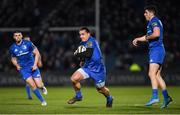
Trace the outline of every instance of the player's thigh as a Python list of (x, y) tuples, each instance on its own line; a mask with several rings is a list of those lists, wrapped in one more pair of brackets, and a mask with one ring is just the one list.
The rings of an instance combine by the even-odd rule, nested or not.
[(40, 71), (41, 70), (37, 69), (36, 70), (32, 72), (32, 75), (35, 82), (38, 87), (42, 87), (43, 85), (43, 84), (41, 76)]
[(156, 63), (150, 63), (149, 66), (149, 73), (148, 73), (150, 77), (154, 76), (155, 77), (158, 73), (158, 72), (160, 69), (160, 65)]
[(73, 75), (71, 77), (71, 81), (80, 81), (86, 78), (84, 77), (87, 76), (87, 73), (81, 68), (79, 69), (73, 73)]

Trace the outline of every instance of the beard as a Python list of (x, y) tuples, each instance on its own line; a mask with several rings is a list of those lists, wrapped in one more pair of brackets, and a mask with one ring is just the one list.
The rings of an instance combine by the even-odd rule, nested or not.
[(18, 39), (17, 41), (16, 39), (16, 43), (19, 44), (21, 43), (22, 39)]

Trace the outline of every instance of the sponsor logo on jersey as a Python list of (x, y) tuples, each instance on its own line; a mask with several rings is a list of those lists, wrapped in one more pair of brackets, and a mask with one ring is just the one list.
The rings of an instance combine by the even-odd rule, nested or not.
[(92, 48), (93, 45), (91, 41), (89, 41), (88, 43), (87, 41), (87, 46), (88, 48)]
[(20, 56), (28, 54), (30, 52), (23, 52), (21, 50), (17, 56)]
[(153, 28), (154, 27), (158, 25), (157, 22), (153, 22), (155, 23), (152, 23)]
[(23, 44), (22, 49), (27, 49), (27, 47), (28, 46), (24, 45)]
[(17, 52), (18, 50), (19, 49), (15, 49), (14, 52)]

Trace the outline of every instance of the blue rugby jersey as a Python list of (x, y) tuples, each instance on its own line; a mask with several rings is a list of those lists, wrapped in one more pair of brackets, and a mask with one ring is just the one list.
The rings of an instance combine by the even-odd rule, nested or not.
[(18, 64), (23, 68), (29, 67), (33, 66), (34, 62), (34, 58), (33, 53), (34, 47), (32, 42), (26, 40), (22, 40), (21, 44), (19, 44), (19, 45), (15, 43), (11, 45), (10, 49), (9, 50), (10, 54), (12, 57), (16, 57), (17, 59)]
[(148, 36), (152, 34), (153, 32), (153, 28), (155, 27), (159, 27), (160, 31), (160, 36), (158, 38), (150, 40), (148, 40), (149, 45), (149, 49), (161, 46), (164, 47), (163, 42), (163, 27), (162, 23), (157, 17), (153, 17), (148, 23), (147, 28), (147, 34)]
[(84, 68), (88, 68), (90, 71), (95, 72), (106, 72), (105, 69), (105, 68), (102, 55), (99, 45), (96, 39), (92, 37), (89, 37), (89, 39), (87, 41), (79, 43), (81, 44), (79, 45), (83, 45), (87, 48), (93, 48), (93, 53), (91, 57), (89, 58), (85, 58), (85, 63), (83, 67)]

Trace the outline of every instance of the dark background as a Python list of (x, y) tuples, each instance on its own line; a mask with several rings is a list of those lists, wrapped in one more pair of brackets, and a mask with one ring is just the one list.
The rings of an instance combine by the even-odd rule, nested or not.
[[(50, 28), (55, 27), (68, 27), (95, 26), (95, 0), (14, 0), (1, 0), (0, 3), (0, 58), (0, 85), (17, 85), (23, 81), (19, 81), (20, 78), (14, 67), (10, 62), (10, 58), (8, 50), (13, 41), (12, 34), (15, 28), (29, 28), (30, 30), (23, 30), (24, 36), (30, 36), (32, 41), (38, 48), (42, 56), (43, 66), (41, 69), (45, 82), (51, 85), (61, 85), (69, 83), (69, 78), (73, 71), (79, 68), (78, 61), (73, 55), (74, 50), (76, 49), (80, 41), (77, 30), (73, 31), (50, 31)], [(167, 83), (173, 85), (179, 85), (180, 77), (179, 71), (180, 63), (180, 41), (179, 37), (180, 23), (180, 10), (178, 2), (174, 0), (100, 0), (100, 41), (100, 46), (104, 56), (104, 60), (107, 68), (108, 76), (107, 83), (117, 85), (145, 85), (149, 84), (147, 75), (148, 65), (148, 46), (145, 44), (140, 45), (140, 47), (136, 48), (132, 46), (132, 40), (136, 37), (146, 34), (146, 23), (144, 16), (144, 6), (150, 4), (156, 5), (158, 10), (158, 16), (161, 20), (164, 26), (164, 42), (166, 50), (166, 59), (162, 69)], [(135, 72), (131, 71), (130, 68), (133, 63), (139, 64), (141, 71)], [(53, 78), (56, 83), (51, 81)], [(95, 30), (92, 30), (94, 33), (96, 36)]]

